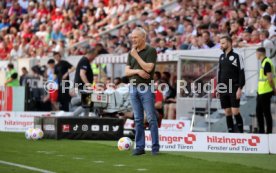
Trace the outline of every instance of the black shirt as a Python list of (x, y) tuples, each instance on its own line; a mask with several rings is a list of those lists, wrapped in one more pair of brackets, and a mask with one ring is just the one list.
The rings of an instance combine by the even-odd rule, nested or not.
[(214, 42), (212, 42), (211, 40), (207, 42), (206, 45), (210, 48), (214, 47), (215, 46)]
[(69, 62), (62, 60), (57, 64), (55, 65), (54, 69), (54, 73), (57, 77), (58, 81), (58, 83), (61, 83), (62, 80), (69, 80), (69, 74), (66, 79), (62, 79), (63, 75), (68, 72), (68, 70), (72, 68), (72, 66)]
[[(266, 62), (264, 66), (264, 74), (266, 77), (266, 74), (272, 72), (272, 68), (269, 62)], [(263, 63), (263, 61), (267, 58), (264, 58), (261, 63)]]
[[(156, 49), (148, 45), (146, 45), (146, 47), (138, 52), (139, 56), (147, 63), (151, 63), (156, 64), (157, 58), (157, 54)], [(134, 75), (129, 78), (131, 80), (136, 80), (131, 82), (137, 85), (141, 83), (148, 84), (150, 84), (153, 79), (154, 72), (155, 70), (155, 65), (153, 69), (149, 74), (150, 74), (150, 78), (148, 79), (144, 79), (138, 75)], [(136, 59), (132, 57), (130, 53), (129, 53), (127, 62), (127, 66), (130, 66), (130, 69), (143, 69), (137, 61)]]
[(220, 56), (219, 61), (219, 62), (218, 83), (222, 83), (228, 85), (229, 85), (230, 79), (232, 80), (232, 85), (240, 87), (242, 89), (245, 84), (245, 77), (244, 66), (242, 57), (232, 49), (228, 54), (224, 53)]
[(84, 85), (84, 83), (81, 78), (80, 75), (80, 71), (81, 69), (86, 71), (86, 75), (87, 79), (89, 82), (89, 83), (93, 83), (93, 72), (89, 61), (86, 57), (82, 57), (79, 62), (76, 68), (75, 79), (75, 84), (78, 84), (79, 87), (77, 88), (82, 89)]
[(24, 86), (26, 81), (25, 80), (27, 76), (27, 74), (24, 74), (20, 76), (20, 81), (19, 79), (20, 86)]

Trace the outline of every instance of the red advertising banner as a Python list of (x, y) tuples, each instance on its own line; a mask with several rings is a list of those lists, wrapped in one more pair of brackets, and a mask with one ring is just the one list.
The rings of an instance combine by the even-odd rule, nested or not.
[(12, 111), (13, 103), (13, 88), (11, 87), (0, 87), (0, 111)]

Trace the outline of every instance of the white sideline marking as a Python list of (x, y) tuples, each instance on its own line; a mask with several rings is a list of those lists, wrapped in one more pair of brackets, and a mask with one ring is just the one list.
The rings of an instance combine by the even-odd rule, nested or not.
[(124, 167), (126, 165), (120, 164), (116, 164), (112, 166), (119, 167)]
[(37, 151), (37, 153), (48, 154), (52, 154), (56, 152), (54, 151)]
[(73, 159), (77, 160), (81, 160), (85, 158), (79, 157), (73, 157)]
[(30, 170), (39, 172), (44, 173), (56, 173), (51, 171), (50, 171), (37, 168), (24, 165), (10, 162), (5, 162), (7, 161), (0, 160), (0, 164), (3, 164), (13, 166), (22, 168)]
[(92, 161), (95, 163), (99, 163), (97, 164), (103, 163), (105, 162), (100, 160), (98, 161)]
[(149, 169), (141, 168), (139, 169), (136, 170), (138, 171), (147, 171)]

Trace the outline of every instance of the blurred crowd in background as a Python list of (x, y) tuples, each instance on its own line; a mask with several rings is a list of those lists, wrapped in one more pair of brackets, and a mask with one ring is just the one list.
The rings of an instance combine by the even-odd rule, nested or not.
[[(168, 9), (160, 7), (171, 2), (173, 0), (71, 0), (6, 0), (0, 2), (0, 59), (35, 58), (40, 58), (47, 57), (48, 53), (57, 46), (63, 49), (64, 56), (73, 55), (81, 55), (85, 53), (85, 49), (73, 47), (75, 44), (83, 41), (89, 39), (89, 44), (93, 45), (100, 43), (105, 47), (108, 53), (114, 53), (119, 54), (128, 52), (131, 46), (129, 35), (136, 26), (142, 26), (148, 33), (148, 41), (152, 46), (156, 47), (159, 53), (164, 53), (171, 50), (182, 49), (182, 50), (193, 49), (207, 49), (219, 47), (219, 37), (223, 34), (229, 34), (232, 38), (234, 42), (234, 47), (243, 47), (258, 44), (264, 44), (265, 47), (274, 47), (276, 31), (275, 23), (276, 19), (276, 2), (273, 0), (179, 0), (176, 5)], [(118, 25), (131, 20), (134, 21), (118, 27)], [(111, 29), (115, 29), (114, 32), (102, 33)]]
[[(48, 55), (49, 52), (57, 46), (61, 47), (64, 51), (65, 55), (75, 55), (84, 54), (84, 49), (75, 49), (73, 48), (69, 50), (67, 48), (77, 43), (94, 36), (104, 31), (111, 29), (121, 23), (132, 19), (140, 15), (141, 11), (149, 11), (160, 6), (168, 1), (162, 1), (158, 0), (148, 1), (136, 0), (132, 1), (122, 0), (40, 0), (7, 0), (0, 2), (0, 59), (14, 59), (23, 57), (32, 58), (42, 58)], [(92, 40), (91, 44), (93, 45), (94, 41)]]

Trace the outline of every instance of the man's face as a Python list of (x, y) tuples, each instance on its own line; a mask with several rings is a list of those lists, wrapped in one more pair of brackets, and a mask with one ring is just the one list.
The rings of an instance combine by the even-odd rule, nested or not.
[(218, 20), (221, 18), (220, 14), (216, 13), (215, 14), (215, 19)]
[(49, 68), (53, 69), (55, 65), (54, 63), (50, 63), (49, 65), (48, 63)]
[(222, 51), (225, 51), (229, 48), (230, 44), (226, 39), (220, 39), (220, 47)]
[(241, 35), (243, 36), (243, 40), (247, 41), (248, 42), (249, 42), (251, 38), (250, 33), (246, 32), (245, 32)]
[(115, 79), (114, 82), (115, 86), (116, 85), (120, 84), (119, 80), (117, 79)]
[(61, 56), (58, 54), (54, 54), (54, 58), (56, 61), (60, 61), (61, 60)]
[(263, 28), (267, 26), (267, 23), (265, 19), (264, 21), (263, 17), (260, 22), (260, 23)]
[(258, 40), (259, 38), (259, 33), (257, 31), (253, 31), (251, 35), (252, 36), (252, 40)]
[(138, 31), (137, 32), (136, 30), (132, 32), (131, 36), (131, 40), (134, 48), (137, 48), (141, 46), (145, 41), (145, 39), (142, 33)]
[(264, 33), (261, 33), (260, 36), (260, 40), (263, 41), (267, 38), (266, 37)]
[(203, 36), (202, 34), (204, 42), (208, 42), (209, 40), (210, 39), (208, 34), (207, 33), (203, 33)]
[(159, 44), (160, 44), (160, 47), (165, 47), (166, 45), (165, 41), (163, 40), (161, 40)]
[(146, 15), (142, 15), (141, 18), (142, 21), (144, 21), (148, 18), (147, 17)]
[(261, 58), (262, 53), (261, 55), (261, 53), (257, 51), (256, 54), (257, 59), (260, 60)]
[(23, 69), (22, 72), (23, 74), (27, 74), (27, 70)]

